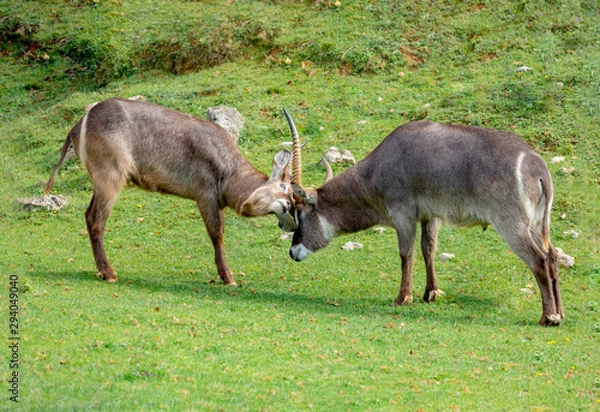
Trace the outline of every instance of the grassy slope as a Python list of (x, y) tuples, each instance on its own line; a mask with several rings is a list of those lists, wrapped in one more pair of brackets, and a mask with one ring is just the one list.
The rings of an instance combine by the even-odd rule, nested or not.
[[(475, 410), (593, 410), (599, 401), (600, 228), (597, 203), (600, 194), (598, 6), (593, 2), (528, 2), (523, 7), (506, 1), (481, 6), (478, 2), (345, 2), (339, 7), (327, 2), (187, 2), (163, 4), (140, 0), (120, 1), (3, 4), (0, 109), (2, 116), (0, 150), (0, 228), (3, 234), (0, 273), (21, 276), (22, 409), (57, 410), (101, 409), (292, 410)], [(436, 303), (389, 308), (399, 283), (397, 251), (392, 231), (363, 233), (338, 239), (327, 249), (300, 265), (289, 260), (273, 218), (243, 220), (228, 212), (227, 239), (229, 262), (245, 285), (234, 290), (215, 284), (212, 251), (193, 203), (125, 188), (111, 217), (106, 243), (110, 259), (120, 274), (121, 283), (111, 286), (96, 280), (82, 215), (92, 186), (76, 161), (62, 167), (55, 189), (69, 198), (70, 208), (60, 212), (24, 213), (13, 204), (16, 198), (38, 195), (65, 136), (88, 103), (112, 96), (137, 96), (203, 117), (204, 109), (221, 103), (237, 107), (247, 120), (240, 149), (265, 172), (278, 142), (289, 138), (279, 107), (292, 109), (306, 146), (306, 183), (318, 185), (324, 173), (314, 165), (325, 148), (336, 144), (361, 158), (398, 124), (422, 118), (516, 130), (548, 160), (556, 155), (567, 156), (564, 164), (550, 165), (556, 188), (552, 234), (555, 244), (577, 258), (575, 268), (562, 271), (563, 297), (567, 318), (561, 328), (545, 329), (534, 325), (541, 308), (539, 294), (527, 295), (521, 288), (536, 289), (533, 277), (493, 231), (443, 229), (439, 249), (456, 254), (457, 259), (439, 264), (440, 285), (448, 293)], [(344, 254), (339, 247), (350, 239), (366, 244), (364, 249)], [(416, 262), (416, 299), (424, 288), (423, 264)], [(572, 229), (581, 234), (576, 240), (562, 232)], [(570, 175), (558, 172), (564, 166), (576, 168)], [(522, 64), (534, 70), (517, 73)]]

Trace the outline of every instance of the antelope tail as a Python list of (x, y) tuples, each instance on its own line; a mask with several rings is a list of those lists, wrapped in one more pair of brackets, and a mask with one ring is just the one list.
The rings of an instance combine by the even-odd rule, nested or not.
[(553, 197), (552, 192), (552, 188), (551, 183), (549, 187), (547, 180), (540, 179), (540, 184), (542, 191), (542, 196), (539, 203), (544, 202), (544, 208), (542, 224), (541, 231), (541, 236), (542, 250), (547, 253), (550, 248), (550, 216)]
[(49, 194), (53, 186), (55, 178), (61, 166), (64, 161), (68, 151), (72, 144), (72, 135), (73, 134), (69, 133), (62, 148), (60, 156), (58, 162), (54, 168), (46, 185), (43, 194), (45, 195)]

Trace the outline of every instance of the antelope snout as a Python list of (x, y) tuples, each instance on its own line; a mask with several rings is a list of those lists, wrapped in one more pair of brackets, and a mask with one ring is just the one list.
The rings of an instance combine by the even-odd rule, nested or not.
[(292, 259), (298, 262), (303, 260), (309, 255), (313, 253), (311, 250), (307, 249), (304, 245), (300, 244), (296, 245), (293, 245), (290, 249), (289, 254)]
[[(276, 203), (277, 207), (273, 207), (275, 213), (280, 214), (287, 214), (291, 208), (292, 206), (290, 200), (286, 199), (278, 199)], [(280, 207), (280, 210), (276, 210), (279, 209)]]
[(289, 200), (285, 200), (284, 204), (283, 205), (284, 209), (284, 213), (288, 213), (290, 210), (292, 206), (291, 207), (291, 202)]

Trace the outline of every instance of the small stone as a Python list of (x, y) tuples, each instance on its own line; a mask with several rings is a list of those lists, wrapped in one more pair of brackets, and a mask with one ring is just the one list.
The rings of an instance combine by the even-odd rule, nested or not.
[(559, 163), (564, 161), (565, 159), (565, 157), (563, 156), (555, 156), (549, 161), (552, 163)]
[(579, 233), (571, 229), (563, 232), (563, 236), (572, 237), (570, 238), (576, 239), (579, 237)]
[(351, 251), (355, 249), (361, 249), (364, 247), (361, 243), (355, 242), (348, 242), (341, 247), (341, 248), (345, 250)]
[(561, 248), (556, 248), (556, 249), (558, 253), (558, 261), (559, 267), (564, 268), (569, 268), (573, 267), (575, 262), (575, 258), (566, 254)]
[(351, 152), (347, 150), (340, 150), (336, 147), (331, 147), (325, 151), (324, 156), (327, 161), (332, 164), (355, 164), (355, 159)]
[(442, 253), (438, 255), (438, 259), (441, 260), (449, 260), (455, 258), (455, 255), (450, 253)]
[(286, 232), (282, 234), (281, 234), (279, 238), (279, 240), (281, 240), (283, 241), (292, 239), (293, 237), (294, 232)]
[(574, 172), (575, 168), (571, 167), (570, 168), (564, 167), (560, 169), (559, 172), (563, 174), (572, 174), (570, 173)]

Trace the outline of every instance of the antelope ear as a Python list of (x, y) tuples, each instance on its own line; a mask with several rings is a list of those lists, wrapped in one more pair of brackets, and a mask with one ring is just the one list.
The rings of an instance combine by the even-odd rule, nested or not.
[(307, 194), (305, 190), (300, 186), (295, 183), (292, 183), (292, 187), (294, 195), (303, 201), (309, 204), (314, 205), (316, 204), (316, 194)]
[(282, 150), (275, 155), (272, 165), (272, 169), (271, 174), (269, 180), (276, 180), (289, 181), (291, 178), (289, 170), (291, 165), (290, 161), (291, 159), (291, 153), (286, 150)]

